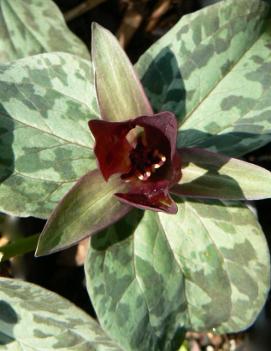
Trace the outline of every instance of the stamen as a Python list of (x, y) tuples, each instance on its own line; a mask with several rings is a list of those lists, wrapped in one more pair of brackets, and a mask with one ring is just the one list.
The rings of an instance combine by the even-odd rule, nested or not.
[(153, 154), (154, 156), (154, 157), (158, 158), (158, 162), (157, 162), (153, 164), (151, 170), (152, 168), (152, 172), (154, 172), (162, 166), (163, 166), (166, 160), (166, 157), (157, 150), (155, 150)]
[(166, 160), (166, 158), (163, 154), (161, 157), (161, 161), (164, 163)]
[[(141, 133), (137, 135), (136, 143), (131, 151), (129, 156), (131, 164), (130, 169), (127, 173), (121, 175), (121, 180), (122, 178), (126, 183), (134, 178), (140, 179), (138, 180), (142, 181), (146, 181), (160, 168), (165, 164), (166, 160), (166, 156), (157, 149), (153, 149), (147, 146), (147, 141), (143, 139), (145, 138), (145, 133)], [(140, 132), (140, 129), (135, 131)]]
[(154, 169), (158, 169), (163, 165), (159, 163), (155, 164), (153, 166)]
[(149, 171), (145, 172), (144, 174), (140, 174), (138, 175), (138, 179), (142, 181), (146, 181), (151, 175), (151, 172)]
[(166, 157), (156, 149), (155, 149), (153, 153), (153, 156), (158, 158), (163, 162), (167, 161), (166, 160)]

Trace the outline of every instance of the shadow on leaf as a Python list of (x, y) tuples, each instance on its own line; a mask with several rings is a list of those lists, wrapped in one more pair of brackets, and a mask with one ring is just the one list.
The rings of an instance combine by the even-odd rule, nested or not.
[(93, 249), (101, 251), (107, 250), (111, 246), (117, 243), (125, 240), (132, 236), (134, 232), (142, 218), (144, 213), (143, 210), (133, 209), (130, 213), (120, 220), (113, 225), (104, 230), (91, 238), (91, 245)]
[(0, 184), (6, 180), (9, 176), (13, 174), (14, 170), (14, 155), (12, 146), (14, 138), (13, 134), (14, 128), (14, 123), (12, 119), (2, 106), (0, 104)]
[[(2, 300), (0, 301), (0, 329), (4, 330), (7, 332), (0, 331), (0, 345), (5, 345), (10, 343), (14, 341), (14, 339), (12, 336), (13, 332), (12, 331), (13, 327), (17, 324), (19, 320), (17, 315), (15, 311), (10, 304)], [(2, 328), (1, 327), (2, 322), (3, 323), (8, 327)]]

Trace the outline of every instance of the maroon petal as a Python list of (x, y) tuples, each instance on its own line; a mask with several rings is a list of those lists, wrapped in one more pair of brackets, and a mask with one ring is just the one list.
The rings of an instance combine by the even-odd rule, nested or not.
[(176, 214), (178, 210), (176, 203), (172, 199), (168, 193), (167, 189), (162, 189), (154, 193), (150, 194), (150, 193), (146, 194), (146, 193), (139, 192), (119, 193), (114, 194), (118, 199), (124, 203), (138, 208), (156, 211), (160, 211), (172, 214)]
[(94, 151), (98, 160), (100, 170), (106, 181), (113, 173), (124, 173), (129, 171), (130, 163), (129, 154), (132, 148), (126, 138), (127, 133), (135, 126), (132, 121), (122, 122), (108, 122), (100, 120), (92, 120), (88, 123), (91, 131), (95, 138), (96, 142), (95, 146)]
[(182, 161), (181, 154), (176, 150), (174, 155), (173, 158), (171, 168), (171, 172), (169, 180), (170, 182), (169, 187), (173, 186), (174, 185), (179, 182), (182, 176), (181, 165), (182, 167)]
[(135, 119), (134, 122), (137, 126), (143, 127), (145, 132), (145, 141), (148, 146), (153, 149), (156, 149), (166, 157), (166, 162), (165, 166), (157, 171), (155, 176), (151, 181), (158, 181), (162, 179), (167, 179), (169, 182), (169, 186), (173, 185), (179, 181), (181, 177), (181, 160), (180, 156), (176, 152), (177, 125), (177, 121), (175, 115), (170, 112), (165, 111), (151, 116), (141, 116)]
[[(170, 213), (177, 213), (177, 207), (169, 194), (169, 189), (181, 179), (181, 160), (180, 156), (176, 151), (177, 124), (175, 116), (169, 112), (163, 112), (152, 116), (141, 116), (125, 122), (110, 122), (98, 120), (93, 120), (89, 122), (89, 126), (95, 138), (96, 142), (94, 151), (97, 157), (102, 174), (106, 180), (114, 173), (119, 173), (121, 179), (127, 183), (127, 193), (115, 193), (119, 200), (135, 207)], [(142, 131), (133, 128), (138, 127), (142, 127)], [(135, 135), (131, 134), (131, 129), (134, 129)], [(129, 139), (127, 135), (129, 132)]]
[(166, 151), (167, 155), (166, 156), (173, 160), (176, 148), (177, 128), (177, 123), (176, 118), (172, 112), (164, 112), (158, 113), (152, 116), (140, 116), (134, 120), (135, 124), (144, 128), (145, 130), (146, 143), (150, 146), (155, 148), (164, 149), (164, 153)]

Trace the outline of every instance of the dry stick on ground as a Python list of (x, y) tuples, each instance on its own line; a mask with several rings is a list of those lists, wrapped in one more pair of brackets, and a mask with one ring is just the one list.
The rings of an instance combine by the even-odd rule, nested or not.
[[(116, 35), (122, 47), (126, 47), (137, 30), (141, 24), (143, 19), (143, 12), (141, 8), (140, 12), (133, 4), (130, 4), (125, 12), (122, 22)], [(144, 1), (142, 4), (143, 10), (144, 8)]]
[(107, 0), (86, 0), (81, 4), (66, 12), (64, 15), (65, 20), (68, 22), (80, 16), (89, 11), (95, 7), (106, 1)]
[(169, 9), (171, 5), (172, 0), (160, 0), (155, 7), (153, 11), (148, 20), (148, 23), (146, 27), (146, 32), (150, 32), (154, 29), (157, 24), (159, 20)]

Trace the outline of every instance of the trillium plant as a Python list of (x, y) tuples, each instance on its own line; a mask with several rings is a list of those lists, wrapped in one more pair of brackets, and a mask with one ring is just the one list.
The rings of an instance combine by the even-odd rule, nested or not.
[[(268, 77), (271, 57), (269, 22), (270, 4), (260, 0), (225, 0), (193, 14), (184, 16), (176, 26), (143, 54), (134, 67), (112, 33), (95, 22), (92, 26), (91, 59), (82, 43), (67, 30), (58, 11), (50, 1), (44, 7), (58, 13), (52, 24), (57, 34), (66, 31), (65, 40), (58, 34), (51, 40), (44, 39), (42, 48), (33, 41), (30, 53), (7, 51), (0, 67), (2, 143), (6, 156), (2, 161), (0, 193), (2, 211), (20, 216), (34, 216), (48, 219), (36, 247), (36, 256), (47, 255), (73, 245), (90, 236), (89, 249), (85, 264), (87, 289), (101, 326), (76, 307), (59, 297), (36, 286), (14, 280), (1, 279), (0, 295), (4, 316), (0, 321), (0, 343), (8, 349), (10, 343), (27, 345), (34, 350), (68, 349), (83, 350), (80, 345), (95, 350), (179, 350), (186, 330), (209, 331), (216, 333), (235, 332), (245, 329), (253, 323), (263, 307), (269, 290), (270, 270), (269, 253), (264, 234), (247, 202), (271, 197), (271, 172), (240, 159), (243, 155), (271, 141), (270, 122), (271, 81)], [(46, 38), (47, 27), (40, 26), (34, 36)], [(29, 9), (35, 12), (39, 2), (32, 0)], [(31, 324), (26, 336), (23, 331), (30, 320)], [(5, 6), (17, 6), (9, 0)], [(59, 41), (56, 48), (52, 47), (57, 37)], [(50, 301), (56, 308), (49, 307)], [(37, 312), (40, 320), (34, 318)]]

